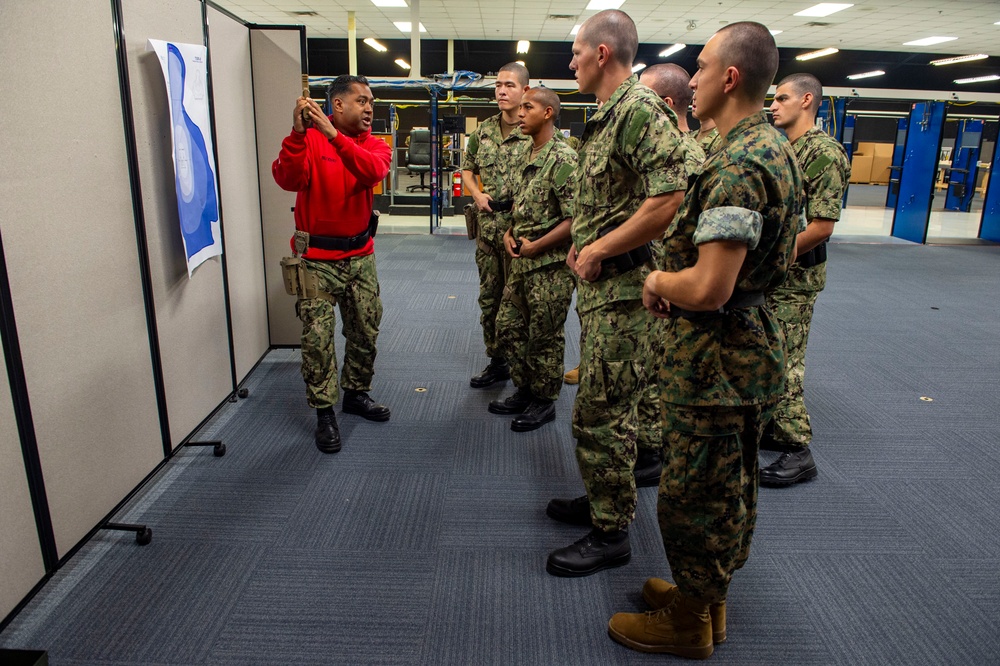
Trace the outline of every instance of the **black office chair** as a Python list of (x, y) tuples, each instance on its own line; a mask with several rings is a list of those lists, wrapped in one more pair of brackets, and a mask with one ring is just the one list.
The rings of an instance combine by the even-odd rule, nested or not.
[(423, 189), (430, 189), (430, 185), (424, 183), (424, 175), (431, 170), (431, 154), (430, 131), (426, 129), (412, 129), (409, 136), (409, 145), (406, 160), (406, 167), (410, 173), (417, 173), (420, 177), (420, 183), (416, 185), (411, 185), (406, 188), (407, 193)]

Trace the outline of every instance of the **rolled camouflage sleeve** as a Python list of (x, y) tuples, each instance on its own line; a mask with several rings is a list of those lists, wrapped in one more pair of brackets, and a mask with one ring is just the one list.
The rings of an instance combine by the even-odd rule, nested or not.
[(704, 191), (700, 214), (692, 240), (695, 245), (721, 240), (745, 242), (750, 250), (755, 249), (760, 241), (763, 222), (761, 212), (768, 197), (760, 173), (752, 169), (745, 169), (736, 164), (717, 171)]
[(622, 152), (631, 167), (643, 179), (648, 197), (686, 190), (687, 172), (682, 137), (674, 122), (668, 117), (671, 112), (665, 107), (647, 106), (633, 109), (623, 129)]

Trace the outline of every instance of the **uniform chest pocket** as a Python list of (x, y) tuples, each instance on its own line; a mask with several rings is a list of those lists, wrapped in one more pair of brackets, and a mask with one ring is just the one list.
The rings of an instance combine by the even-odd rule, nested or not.
[(581, 169), (576, 199), (579, 206), (598, 208), (610, 206), (612, 190), (615, 181), (614, 172), (609, 153), (601, 153), (600, 155), (588, 156), (587, 160), (581, 165)]

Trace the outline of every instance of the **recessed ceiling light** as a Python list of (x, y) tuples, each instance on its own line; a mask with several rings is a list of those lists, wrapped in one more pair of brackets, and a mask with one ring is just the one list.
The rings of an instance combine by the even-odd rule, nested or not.
[(937, 66), (947, 65), (979, 60), (985, 59), (989, 57), (987, 54), (974, 54), (969, 55), (933, 60), (929, 64)]
[(957, 37), (939, 36), (928, 37), (903, 43), (903, 45), (920, 46), (929, 46), (959, 39)]
[[(402, 32), (408, 34), (411, 32), (412, 23), (399, 21), (400, 22), (393, 22), (394, 26)], [(427, 32), (425, 28), (422, 23), (419, 23), (419, 33)]]
[(375, 50), (379, 52), (387, 52), (388, 48), (383, 45), (373, 38), (367, 38), (362, 41)]
[(795, 16), (810, 17), (824, 17), (854, 6), (853, 4), (831, 3), (821, 3), (801, 11), (794, 14)]
[(772, 36), (776, 36), (779, 34), (783, 33), (783, 30), (769, 30), (769, 31)]
[(680, 43), (676, 43), (659, 53), (659, 57), (664, 58), (668, 57), (686, 48), (686, 44)]
[(609, 9), (618, 9), (624, 2), (624, 0), (591, 0), (585, 9), (587, 11), (599, 11)]
[(401, 68), (407, 70), (411, 70), (411, 65), (401, 58), (397, 58), (394, 62)]
[(861, 73), (847, 76), (846, 79), (853, 80), (869, 78), (885, 75), (885, 72), (881, 70), (875, 70), (869, 72)]
[(632, 73), (636, 73), (640, 71), (646, 67), (645, 63), (641, 63), (636, 63), (632, 68)]
[(800, 61), (804, 61), (826, 56), (839, 52), (839, 49), (833, 48), (831, 47), (811, 52), (796, 56), (796, 60)]
[(518, 40), (516, 48), (516, 53), (524, 53), (524, 54), (528, 53), (530, 42), (526, 40)]
[(995, 81), (1000, 80), (1000, 75), (988, 75), (990, 76), (985, 76), (970, 78), (954, 80), (954, 83), (959, 84), (963, 84), (984, 82)]
[(581, 27), (581, 24), (575, 24), (573, 28), (570, 33), (570, 35), (577, 35)]
[(373, 4), (378, 7), (407, 7), (405, 0), (371, 0)]

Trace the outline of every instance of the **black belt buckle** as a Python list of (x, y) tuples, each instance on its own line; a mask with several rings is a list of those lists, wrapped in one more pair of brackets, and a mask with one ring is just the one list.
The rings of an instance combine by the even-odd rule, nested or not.
[(490, 207), (493, 212), (508, 212), (512, 210), (514, 202), (512, 198), (507, 200), (502, 200), (498, 201), (494, 200), (489, 203)]

